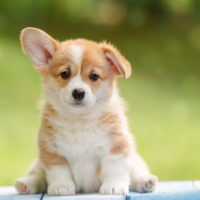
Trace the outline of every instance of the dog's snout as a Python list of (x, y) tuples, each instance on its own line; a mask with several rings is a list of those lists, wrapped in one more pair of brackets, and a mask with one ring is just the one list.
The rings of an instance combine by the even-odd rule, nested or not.
[(85, 96), (85, 91), (82, 89), (74, 89), (72, 93), (72, 97), (73, 96), (75, 100), (81, 101)]

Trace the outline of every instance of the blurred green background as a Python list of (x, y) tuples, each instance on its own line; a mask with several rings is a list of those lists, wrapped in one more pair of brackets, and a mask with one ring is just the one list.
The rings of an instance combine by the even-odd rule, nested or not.
[(41, 95), (41, 85), (39, 75), (34, 71), (29, 59), (22, 53), (19, 41), (19, 34), (21, 29), (28, 26), (38, 27), (46, 31), (54, 37), (60, 40), (75, 38), (86, 38), (98, 41), (107, 40), (116, 45), (123, 54), (132, 63), (133, 71), (133, 76), (129, 80), (120, 79), (118, 83), (121, 93), (128, 105), (127, 113), (132, 131), (136, 139), (139, 151), (147, 162), (153, 172), (162, 180), (200, 179), (200, 58), (200, 0), (194, 0), (83, 0), (0, 0), (0, 7), (0, 185), (12, 185), (16, 178), (24, 175), (29, 165), (37, 155), (35, 140), (37, 131), (40, 123), (38, 110), (36, 104)]

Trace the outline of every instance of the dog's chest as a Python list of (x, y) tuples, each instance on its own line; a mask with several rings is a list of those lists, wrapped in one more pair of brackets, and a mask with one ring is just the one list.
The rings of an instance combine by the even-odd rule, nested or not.
[(60, 119), (58, 122), (54, 121), (54, 124), (56, 132), (54, 139), (52, 142), (55, 149), (59, 155), (66, 157), (70, 165), (75, 182), (76, 183), (77, 191), (83, 190), (85, 192), (93, 192), (98, 189), (100, 182), (97, 176), (98, 171), (100, 166), (100, 162), (101, 158), (109, 152), (110, 148), (109, 127), (105, 127), (101, 125), (98, 121), (93, 120), (87, 121), (78, 121), (72, 122), (74, 121), (67, 122), (63, 120), (61, 123)]
[(96, 120), (87, 120), (81, 121), (83, 120), (75, 121), (68, 121), (62, 120), (56, 121), (55, 119), (54, 124), (54, 128), (56, 133), (54, 135), (53, 141), (54, 147), (59, 154), (65, 156), (70, 160), (68, 161), (72, 161), (79, 158), (80, 157), (87, 158), (105, 153), (105, 150), (109, 148), (110, 139), (109, 136), (109, 132), (110, 128), (106, 127), (101, 124)]

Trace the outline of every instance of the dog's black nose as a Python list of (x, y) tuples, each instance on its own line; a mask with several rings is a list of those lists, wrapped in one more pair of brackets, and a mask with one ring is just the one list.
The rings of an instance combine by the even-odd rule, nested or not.
[(72, 93), (72, 97), (73, 96), (75, 100), (81, 101), (85, 96), (85, 91), (82, 89), (74, 89)]

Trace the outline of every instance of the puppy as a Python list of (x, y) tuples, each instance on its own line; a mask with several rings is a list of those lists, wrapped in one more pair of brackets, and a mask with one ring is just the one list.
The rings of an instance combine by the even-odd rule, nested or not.
[(32, 194), (47, 191), (48, 195), (70, 195), (83, 192), (88, 193), (100, 192), (102, 194), (111, 194), (124, 195), (128, 193), (129, 189), (138, 192), (150, 192), (154, 190), (157, 181), (157, 177), (151, 174), (147, 166), (143, 160), (138, 154), (135, 147), (132, 136), (129, 131), (125, 115), (123, 102), (119, 96), (116, 84), (116, 79), (121, 76), (128, 78), (131, 74), (131, 68), (130, 64), (119, 52), (115, 47), (108, 43), (104, 42), (98, 43), (84, 39), (68, 40), (64, 42), (59, 42), (41, 30), (34, 28), (25, 28), (21, 33), (21, 41), (24, 52), (30, 57), (36, 70), (42, 76), (45, 101), (41, 119), (41, 126), (38, 135), (38, 143), (39, 155), (26, 176), (18, 179), (15, 184), (16, 188), (20, 194)]

